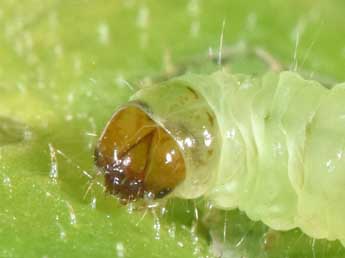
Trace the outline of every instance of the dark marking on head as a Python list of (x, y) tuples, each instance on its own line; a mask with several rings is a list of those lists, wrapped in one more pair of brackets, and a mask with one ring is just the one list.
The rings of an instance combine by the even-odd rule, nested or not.
[(206, 113), (208, 117), (208, 119), (211, 125), (213, 126), (214, 124), (214, 119), (212, 115), (208, 112), (206, 112)]
[(188, 86), (186, 88), (192, 93), (195, 98), (195, 99), (199, 99), (199, 96), (194, 89)]

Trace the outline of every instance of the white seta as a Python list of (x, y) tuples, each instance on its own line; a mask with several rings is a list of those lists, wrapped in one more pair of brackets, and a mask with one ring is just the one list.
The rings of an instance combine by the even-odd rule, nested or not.
[[(304, 79), (294, 72), (268, 73), (261, 77), (242, 75), (233, 75), (223, 71), (208, 75), (185, 75), (171, 80), (165, 84), (142, 89), (131, 100), (139, 100), (147, 105), (153, 119), (165, 127), (179, 143), (187, 164), (187, 178), (171, 195), (183, 198), (205, 197), (220, 209), (241, 209), (253, 220), (260, 220), (272, 228), (278, 230), (287, 230), (298, 227), (310, 236), (315, 238), (338, 239), (345, 243), (345, 84), (339, 84), (329, 89), (314, 81)], [(191, 96), (186, 97), (186, 88), (192, 88), (201, 98), (194, 101)], [(209, 112), (215, 119), (206, 118), (205, 112)]]

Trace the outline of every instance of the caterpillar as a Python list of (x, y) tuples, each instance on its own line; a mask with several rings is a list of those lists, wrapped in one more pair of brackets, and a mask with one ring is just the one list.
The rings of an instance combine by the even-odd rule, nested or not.
[(284, 71), (279, 73), (269, 72), (262, 76), (252, 76), (240, 74), (231, 74), (224, 70), (208, 75), (187, 74), (153, 86), (144, 88), (135, 93), (128, 102), (119, 108), (108, 122), (96, 146), (95, 153), (95, 164), (104, 173), (106, 190), (126, 202), (146, 198), (166, 198), (175, 197), (189, 199), (203, 197), (216, 207), (226, 210), (238, 208), (246, 213), (251, 220), (263, 222), (274, 230), (287, 230), (298, 227), (305, 233), (314, 238), (324, 238), (330, 240), (340, 240), (345, 246), (345, 225), (343, 221), (345, 208), (345, 83), (328, 88), (315, 81), (303, 79), (297, 72)]

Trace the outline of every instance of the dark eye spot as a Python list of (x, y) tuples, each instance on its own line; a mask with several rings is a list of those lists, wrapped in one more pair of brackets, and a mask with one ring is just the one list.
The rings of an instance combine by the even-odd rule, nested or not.
[(171, 192), (171, 189), (170, 188), (166, 188), (161, 190), (157, 193), (156, 194), (156, 198), (162, 198), (164, 197)]

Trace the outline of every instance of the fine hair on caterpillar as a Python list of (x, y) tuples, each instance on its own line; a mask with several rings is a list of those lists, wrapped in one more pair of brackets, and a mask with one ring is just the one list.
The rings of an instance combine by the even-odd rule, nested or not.
[(339, 84), (327, 89), (316, 81), (306, 80), (294, 72), (273, 72), (257, 77), (240, 74), (231, 74), (226, 71), (220, 71), (209, 75), (188, 74), (162, 83), (141, 89), (133, 95), (128, 103), (119, 108), (107, 124), (96, 147), (95, 154), (96, 164), (105, 177), (105, 185), (108, 192), (117, 196), (125, 202), (141, 199), (149, 194), (153, 199), (176, 197), (186, 199), (193, 199), (203, 197), (219, 209), (229, 210), (238, 208), (246, 213), (251, 220), (263, 222), (274, 230), (288, 230), (297, 227), (313, 238), (338, 239), (345, 245), (345, 226), (342, 220), (345, 213), (345, 204), (338, 200), (345, 199), (345, 130), (345, 106), (343, 102), (345, 98), (345, 84)]

